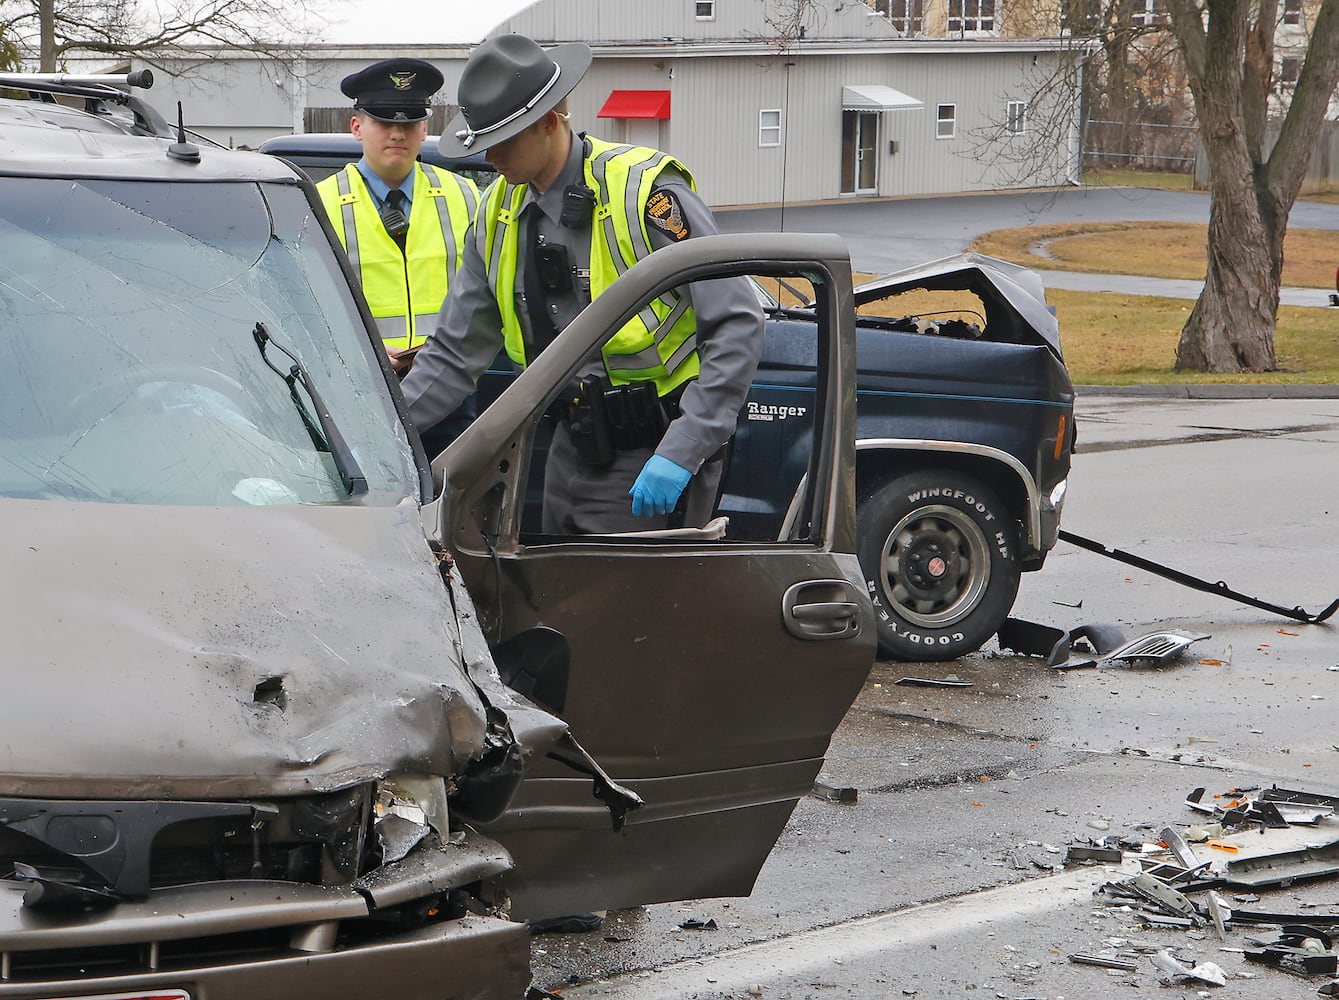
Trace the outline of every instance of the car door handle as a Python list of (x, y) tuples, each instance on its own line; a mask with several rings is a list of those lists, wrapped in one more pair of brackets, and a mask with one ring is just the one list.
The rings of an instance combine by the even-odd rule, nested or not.
[(787, 589), (783, 598), (783, 616), (787, 629), (797, 637), (810, 640), (841, 639), (859, 635), (861, 630), (861, 605), (856, 588), (845, 580), (818, 580), (796, 584)]
[(849, 602), (821, 602), (794, 606), (792, 612), (795, 618), (804, 622), (843, 621), (855, 618), (857, 611), (857, 605)]

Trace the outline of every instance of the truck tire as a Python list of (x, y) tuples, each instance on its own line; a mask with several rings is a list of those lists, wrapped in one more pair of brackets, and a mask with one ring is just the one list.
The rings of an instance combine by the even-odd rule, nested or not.
[(857, 553), (875, 609), (880, 653), (893, 659), (923, 661), (951, 660), (978, 649), (1001, 625), (1013, 606), (1020, 576), (1016, 520), (993, 492), (975, 479), (957, 472), (932, 470), (911, 473), (875, 487), (857, 506)]

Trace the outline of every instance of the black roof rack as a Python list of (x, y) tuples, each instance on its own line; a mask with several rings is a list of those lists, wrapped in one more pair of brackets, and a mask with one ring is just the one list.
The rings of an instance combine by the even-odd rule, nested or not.
[(123, 107), (133, 116), (135, 128), (144, 133), (164, 137), (175, 137), (175, 131), (157, 111), (124, 88), (150, 88), (154, 77), (149, 69), (143, 69), (124, 74), (0, 73), (0, 88), (26, 91), (33, 99), (54, 102), (56, 95), (84, 98), (84, 109), (87, 113), (109, 118), (112, 114), (109, 103)]

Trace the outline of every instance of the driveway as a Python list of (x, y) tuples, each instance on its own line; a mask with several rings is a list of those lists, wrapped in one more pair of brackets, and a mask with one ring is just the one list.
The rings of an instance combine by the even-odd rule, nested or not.
[[(831, 201), (796, 206), (721, 210), (716, 217), (724, 232), (775, 231), (836, 232), (847, 241), (857, 271), (887, 273), (963, 252), (974, 238), (992, 230), (1053, 223), (1146, 220), (1207, 223), (1210, 202), (1206, 193), (1167, 191), (1158, 189), (1085, 187), (1051, 191), (974, 194), (917, 199)], [(1202, 282), (1115, 275), (1090, 275), (1046, 270), (1041, 277), (1049, 287), (1197, 299)], [(1299, 200), (1290, 216), (1291, 227), (1339, 230), (1339, 205)], [(1283, 304), (1328, 306), (1327, 289), (1284, 289)]]

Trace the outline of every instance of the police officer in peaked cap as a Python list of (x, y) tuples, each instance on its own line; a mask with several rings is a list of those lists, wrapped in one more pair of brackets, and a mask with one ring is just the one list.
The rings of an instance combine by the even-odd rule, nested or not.
[[(460, 262), (466, 233), (479, 200), (475, 183), (452, 172), (417, 161), (426, 136), (430, 100), (443, 85), (443, 76), (432, 64), (419, 59), (401, 58), (379, 61), (342, 79), (340, 90), (354, 102), (349, 129), (362, 145), (361, 159), (316, 185), (324, 206), (357, 274), (395, 368), (402, 373), (430, 334)], [(455, 417), (450, 432), (457, 432), (474, 413), (468, 409)]]
[[(648, 253), (686, 238), (719, 231), (686, 166), (661, 150), (607, 142), (571, 129), (567, 98), (593, 61), (589, 46), (574, 42), (547, 49), (521, 34), (489, 38), (473, 51), (461, 75), (458, 97), (461, 112), (445, 129), (438, 148), (448, 156), (481, 151), (501, 175), (484, 193), (463, 260), (433, 334), (402, 385), (411, 417), (419, 428), (431, 427), (466, 397), (501, 346), (523, 368), (631, 263)], [(673, 526), (672, 515), (699, 527), (710, 516), (722, 470), (721, 449), (733, 432), (761, 352), (763, 322), (760, 307), (745, 277), (701, 282), (666, 293), (613, 335), (551, 411), (557, 420), (544, 482), (543, 530), (552, 534), (602, 533)]]

